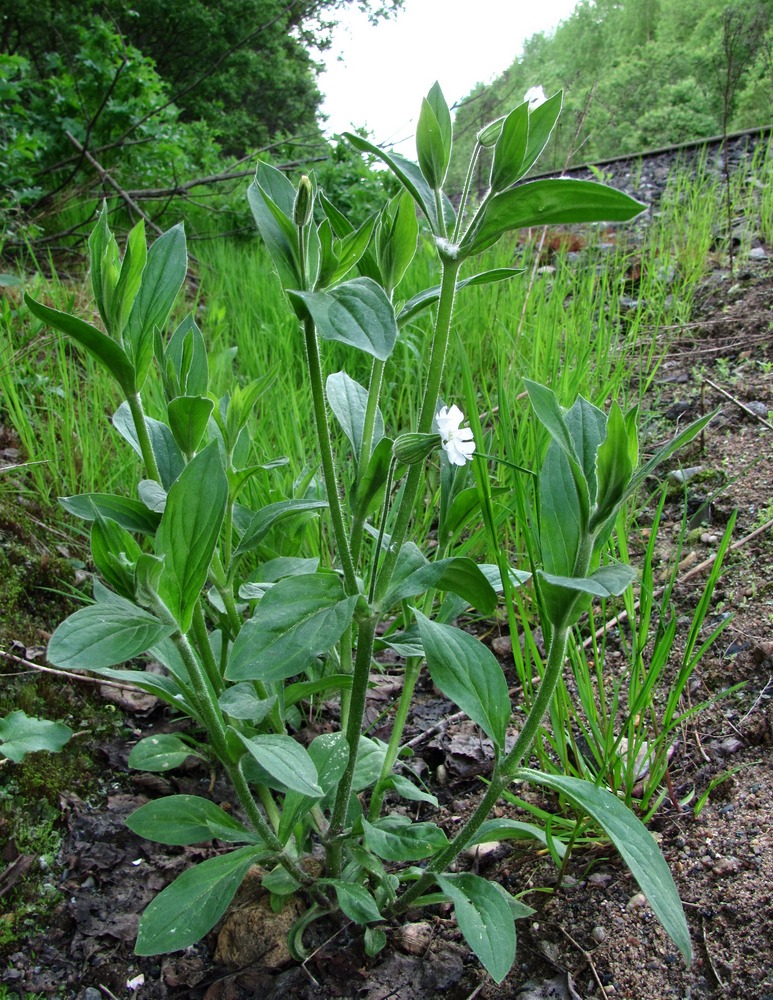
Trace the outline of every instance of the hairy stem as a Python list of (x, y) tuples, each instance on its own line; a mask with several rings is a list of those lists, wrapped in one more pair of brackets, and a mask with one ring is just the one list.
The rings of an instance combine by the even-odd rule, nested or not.
[[(457, 277), (461, 261), (442, 258), (442, 274), (440, 295), (422, 407), (417, 430), (420, 434), (431, 432), (445, 362), (454, 303)], [(391, 544), (386, 554), (379, 575), (375, 595), (377, 602), (384, 597), (393, 573), (398, 554), (405, 538), (423, 476), (423, 465), (418, 463), (410, 466), (391, 537)]]
[(355, 571), (338, 491), (332, 448), (327, 417), (326, 404), (319, 351), (315, 326), (311, 317), (304, 319), (304, 329), (307, 359), (312, 394), (315, 426), (321, 455), (323, 475), (336, 545), (341, 559), (346, 591), (350, 595), (358, 593)]
[(346, 768), (339, 782), (327, 837), (327, 855), (328, 871), (332, 877), (338, 877), (341, 869), (341, 835), (344, 831), (359, 747), (375, 633), (378, 617), (373, 614), (360, 624), (348, 718), (346, 729), (346, 740), (348, 748), (348, 758)]
[(143, 459), (148, 477), (160, 483), (161, 479), (159, 470), (152, 447), (146, 424), (139, 392), (127, 395), (127, 402), (129, 406)]

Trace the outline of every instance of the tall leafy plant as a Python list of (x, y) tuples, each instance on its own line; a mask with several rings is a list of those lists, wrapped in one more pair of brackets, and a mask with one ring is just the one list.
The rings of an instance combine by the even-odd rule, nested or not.
[[(470, 261), (505, 234), (521, 227), (560, 222), (625, 221), (642, 209), (633, 199), (597, 184), (567, 180), (519, 182), (544, 148), (561, 110), (560, 93), (536, 108), (522, 105), (481, 132), (467, 177), (484, 147), (493, 150), (489, 192), (472, 206), (467, 184), (456, 211), (444, 189), (453, 140), (452, 117), (437, 84), (423, 101), (418, 128), (418, 165), (350, 134), (353, 148), (384, 160), (403, 192), (356, 228), (306, 176), (296, 188), (278, 171), (262, 163), (248, 192), (250, 206), (294, 316), (310, 383), (321, 487), (251, 510), (244, 485), (267, 468), (262, 441), (249, 439), (246, 423), (265, 383), (237, 384), (221, 399), (209, 393), (205, 341), (191, 316), (167, 334), (168, 314), (186, 273), (183, 231), (171, 229), (147, 250), (141, 225), (130, 234), (122, 259), (104, 213), (90, 241), (92, 282), (104, 330), (27, 298), (30, 311), (74, 339), (111, 373), (126, 396), (112, 423), (137, 451), (146, 469), (133, 498), (95, 493), (64, 499), (65, 508), (91, 522), (92, 557), (100, 575), (92, 603), (58, 627), (47, 650), (53, 664), (133, 682), (193, 721), (187, 733), (142, 740), (132, 749), (129, 766), (164, 772), (195, 752), (225, 769), (240, 806), (233, 816), (202, 796), (172, 796), (143, 805), (128, 821), (133, 831), (162, 843), (189, 844), (213, 838), (233, 848), (187, 870), (151, 902), (141, 920), (136, 951), (147, 956), (187, 947), (215, 926), (251, 865), (259, 863), (275, 900), (300, 893), (310, 907), (290, 936), (295, 955), (303, 955), (302, 930), (317, 916), (339, 911), (363, 929), (366, 950), (373, 955), (385, 945), (384, 923), (419, 905), (451, 902), (467, 942), (497, 982), (506, 976), (516, 953), (515, 919), (531, 912), (494, 882), (449, 868), (465, 847), (499, 836), (511, 821), (485, 821), (500, 795), (512, 782), (532, 782), (563, 794), (608, 831), (686, 960), (690, 955), (689, 935), (674, 883), (651, 835), (609, 791), (577, 779), (528, 769), (531, 747), (563, 668), (570, 628), (593, 597), (621, 593), (632, 581), (631, 569), (607, 562), (605, 546), (620, 507), (654, 463), (639, 469), (635, 417), (613, 405), (608, 415), (581, 399), (565, 412), (549, 389), (528, 383), (532, 409), (552, 439), (539, 475), (538, 525), (540, 564), (533, 567), (548, 619), (548, 665), (528, 718), (510, 747), (511, 706), (502, 669), (488, 649), (454, 622), (468, 606), (490, 615), (498, 596), (529, 579), (502, 560), (492, 567), (453, 554), (447, 545), (478, 503), (464, 468), (476, 446), (458, 408), (439, 405), (455, 299), (468, 285), (510, 280), (519, 272), (504, 268), (461, 276)], [(423, 661), (437, 686), (491, 739), (496, 757), (490, 786), (464, 827), (451, 839), (434, 821), (413, 821), (399, 802), (438, 804), (399, 767), (403, 730)], [(435, 311), (424, 391), (414, 427), (388, 432), (380, 409), (385, 369), (406, 323), (427, 308)], [(397, 615), (398, 627), (380, 640), (407, 657), (403, 690), (388, 745), (365, 734), (366, 699), (379, 625)], [(431, 560), (408, 538), (414, 512), (422, 498), (427, 458), (440, 455), (442, 546)], [(322, 518), (332, 539), (329, 565), (268, 551), (265, 541), (294, 519)], [(398, 287), (417, 250), (418, 212), (435, 245), (441, 282), (403, 302)], [(341, 727), (303, 746), (295, 737), (299, 704), (313, 696), (341, 698)], [(342, 371), (324, 374), (324, 344), (333, 341), (370, 360), (367, 386)], [(165, 407), (158, 419), (145, 415), (140, 393), (152, 370), (163, 384)], [(117, 666), (148, 651), (167, 668), (163, 675)], [(325, 853), (321, 868), (304, 863), (317, 844)], [(344, 454), (333, 453), (334, 423), (347, 443)], [(704, 420), (683, 433), (671, 449), (697, 432)]]

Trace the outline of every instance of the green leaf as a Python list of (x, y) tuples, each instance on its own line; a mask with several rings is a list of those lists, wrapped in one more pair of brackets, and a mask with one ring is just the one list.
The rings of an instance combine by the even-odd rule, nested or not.
[(91, 530), (91, 551), (94, 565), (107, 583), (121, 595), (134, 600), (134, 567), (142, 552), (138, 544), (130, 533), (113, 520), (98, 513)]
[[(401, 327), (438, 301), (440, 294), (440, 284), (420, 292), (415, 295), (404, 304), (397, 317), (398, 326)], [(503, 281), (524, 273), (522, 268), (493, 268), (459, 281), (456, 285), (457, 292), (466, 287), (470, 287)]]
[(75, 317), (43, 305), (34, 300), (25, 292), (25, 302), (31, 313), (43, 322), (68, 335), (87, 351), (101, 365), (114, 377), (126, 395), (133, 395), (136, 391), (134, 366), (125, 351), (107, 335), (91, 325)]
[(479, 640), (457, 628), (431, 621), (419, 612), (415, 612), (430, 674), (435, 685), (487, 733), (499, 750), (504, 749), (506, 731), (511, 711), (507, 684), (500, 665), (492, 653)]
[(202, 334), (193, 317), (190, 313), (176, 328), (164, 350), (163, 355), (164, 366), (171, 368), (175, 380), (174, 391), (167, 394), (171, 397), (178, 395), (205, 396), (208, 388), (208, 368), (206, 348)]
[(539, 506), (540, 514), (539, 527), (542, 561), (546, 572), (570, 577), (574, 571), (583, 529), (582, 518), (582, 506), (578, 498), (576, 482), (569, 460), (555, 443), (551, 442), (539, 476)]
[(318, 693), (348, 690), (352, 688), (352, 674), (331, 674), (316, 680), (296, 682), (287, 686), (284, 691), (284, 700), (285, 708), (289, 708), (300, 701), (305, 700)]
[(393, 443), (391, 439), (382, 437), (374, 448), (369, 461), (365, 470), (359, 470), (360, 475), (352, 505), (359, 513), (364, 519), (376, 504), (385, 486), (388, 477), (392, 456)]
[[(509, 839), (534, 839), (547, 848), (548, 840), (545, 830), (533, 824), (505, 818), (487, 820), (483, 823), (468, 846), (473, 847), (480, 844)], [(553, 843), (559, 857), (563, 858), (566, 853), (566, 847), (559, 841), (554, 838)]]
[(40, 751), (59, 752), (74, 734), (71, 728), (63, 724), (28, 716), (21, 710), (15, 710), (0, 721), (0, 755), (17, 763), (22, 761), (26, 754)]
[(150, 510), (140, 501), (109, 494), (88, 493), (59, 498), (60, 505), (71, 514), (87, 521), (94, 521), (99, 514), (114, 521), (127, 530), (136, 533), (153, 536), (160, 521), (160, 516)]
[(372, 824), (366, 820), (362, 821), (366, 845), (379, 857), (388, 861), (406, 861), (421, 860), (430, 856), (447, 846), (448, 840), (443, 830), (433, 823), (412, 823), (408, 817), (395, 815), (385, 817)]
[(129, 766), (134, 769), (155, 772), (165, 772), (180, 766), (192, 753), (191, 748), (178, 737), (172, 734), (161, 734), (142, 739), (133, 747), (128, 759)]
[(257, 547), (275, 524), (279, 521), (308, 511), (324, 509), (329, 506), (325, 500), (299, 500), (291, 499), (270, 504), (257, 511), (249, 523), (234, 554), (238, 556)]
[(355, 923), (361, 925), (382, 920), (383, 918), (374, 899), (364, 886), (339, 879), (321, 879), (320, 884), (332, 886), (336, 894), (339, 907), (346, 916)]
[(253, 846), (238, 849), (228, 854), (212, 858), (185, 871), (153, 899), (142, 915), (135, 950), (136, 955), (157, 955), (184, 949), (194, 944), (210, 931), (225, 912), (249, 868), (259, 860), (260, 852)]
[(187, 465), (169, 491), (165, 509), (156, 536), (156, 552), (165, 560), (161, 583), (161, 596), (185, 632), (190, 628), (194, 606), (204, 586), (223, 522), (228, 495), (228, 487), (218, 443), (214, 440)]
[(422, 594), (431, 588), (456, 593), (471, 605), (485, 614), (490, 614), (497, 605), (497, 596), (493, 587), (474, 561), (467, 557), (452, 557), (431, 562), (427, 560), (413, 543), (406, 543), (401, 549), (390, 585), (383, 602), (385, 608), (392, 607), (407, 598)]
[(195, 795), (170, 795), (147, 803), (133, 812), (126, 820), (127, 827), (138, 835), (154, 842), (177, 846), (191, 845), (216, 838), (228, 842), (255, 842), (255, 834), (250, 832), (236, 819), (213, 802)]
[(555, 393), (550, 389), (528, 379), (524, 379), (530, 402), (536, 416), (547, 430), (556, 444), (568, 457), (579, 465), (579, 460), (572, 435), (567, 424), (566, 417), (559, 403)]
[(118, 597), (121, 604), (96, 604), (80, 609), (58, 626), (48, 644), (47, 659), (55, 665), (69, 670), (96, 669), (121, 663), (141, 654), (174, 631), (174, 626), (164, 624), (145, 611)]
[(243, 625), (229, 655), (225, 676), (230, 680), (261, 680), (265, 682), (285, 679), (302, 672), (333, 646), (351, 622), (357, 599), (356, 595), (347, 598), (339, 577), (329, 572), (284, 579), (271, 588), (259, 603), (252, 618)]
[(252, 683), (248, 682), (242, 682), (229, 687), (220, 695), (218, 702), (222, 710), (233, 718), (241, 720), (248, 720), (256, 729), (268, 715), (276, 702), (276, 697), (264, 698), (259, 698)]
[(154, 330), (164, 330), (175, 301), (185, 280), (188, 264), (185, 234), (182, 224), (178, 224), (158, 238), (149, 249), (140, 288), (129, 317), (126, 329), (126, 337), (131, 346), (132, 357), (137, 373), (137, 389), (142, 386), (152, 360)]
[(451, 147), (451, 124), (450, 113), (437, 83), (436, 82), (427, 98), (423, 99), (416, 133), (417, 152), (420, 169), (430, 188), (438, 192), (442, 189), (450, 157)]
[(666, 863), (652, 835), (631, 811), (610, 791), (577, 778), (534, 771), (529, 769), (518, 769), (513, 780), (523, 780), (546, 787), (564, 796), (601, 826), (623, 858), (663, 926), (688, 963), (692, 960), (692, 950), (689, 931), (676, 886)]
[[(308, 753), (317, 771), (317, 782), (325, 797), (332, 798), (348, 761), (348, 746), (343, 732), (321, 734), (315, 738), (309, 746)], [(283, 843), (289, 838), (296, 823), (319, 799), (319, 795), (310, 796), (289, 790), (284, 801), (278, 834)], [(320, 806), (326, 805), (321, 801)]]
[(529, 112), (529, 132), (527, 148), (521, 168), (520, 175), (525, 175), (539, 157), (546, 145), (560, 115), (562, 105), (563, 93), (559, 91), (539, 106)]
[(280, 171), (261, 161), (257, 167), (255, 180), (248, 189), (248, 201), (257, 226), (279, 276), (283, 288), (297, 287), (304, 283), (297, 254), (297, 230), (292, 220), (295, 197), (295, 190), (292, 184)]
[(195, 453), (198, 448), (207, 427), (208, 421), (214, 407), (213, 401), (207, 397), (197, 396), (179, 396), (168, 403), (167, 410), (170, 428), (179, 447), (184, 454), (191, 455)]
[(357, 150), (374, 156), (382, 160), (396, 176), (403, 186), (412, 196), (427, 218), (433, 232), (438, 233), (438, 217), (433, 192), (417, 165), (398, 154), (390, 154), (354, 133), (344, 132), (343, 136)]
[[(146, 416), (145, 423), (164, 489), (169, 490), (181, 473), (185, 465), (184, 459), (170, 429), (165, 423)], [(128, 403), (124, 402), (118, 408), (113, 416), (113, 424), (118, 432), (132, 447), (141, 459), (142, 451), (138, 440), (134, 423)]]
[(181, 710), (202, 724), (198, 716), (197, 710), (187, 699), (183, 689), (175, 678), (140, 670), (103, 667), (90, 671), (96, 674), (123, 684), (130, 684), (141, 690), (152, 694), (167, 704), (172, 706), (177, 710)]
[(109, 227), (107, 203), (103, 201), (97, 224), (89, 235), (88, 242), (91, 270), (92, 289), (103, 324), (110, 331), (112, 301), (120, 270), (120, 255), (116, 241)]
[(408, 779), (401, 775), (392, 775), (384, 781), (384, 787), (393, 789), (400, 797), (409, 801), (415, 801), (426, 802), (438, 808), (438, 801), (437, 797), (419, 788)]
[(531, 181), (495, 195), (487, 204), (478, 223), (469, 230), (460, 244), (460, 252), (465, 256), (478, 253), (495, 243), (504, 233), (530, 227), (561, 224), (626, 221), (641, 213), (645, 206), (626, 195), (613, 189), (594, 182), (560, 178)]
[(419, 227), (415, 205), (409, 193), (406, 190), (392, 199), (382, 210), (377, 236), (376, 252), (384, 286), (388, 290), (393, 290), (401, 281), (416, 253)]
[(490, 187), (494, 193), (502, 191), (514, 184), (522, 174), (522, 166), (527, 147), (529, 131), (529, 118), (528, 103), (523, 103), (512, 111), (504, 120), (501, 132), (495, 146), (491, 171)]
[[(127, 240), (126, 248), (118, 279), (109, 309), (109, 321), (106, 325), (107, 330), (120, 342), (142, 281), (147, 258), (144, 222), (142, 218), (132, 229)], [(138, 388), (142, 380), (138, 379)]]
[(595, 596), (603, 599), (622, 594), (632, 583), (636, 577), (634, 570), (629, 566), (620, 564), (609, 564), (599, 568), (587, 578), (574, 578), (550, 574), (537, 570), (540, 576), (554, 586)]
[(565, 422), (574, 443), (575, 449), (587, 485), (590, 507), (594, 504), (597, 493), (597, 469), (598, 451), (607, 434), (607, 418), (601, 410), (580, 396), (575, 401), (565, 415)]
[[(355, 460), (359, 460), (362, 447), (362, 438), (368, 399), (368, 390), (347, 375), (343, 370), (329, 376), (326, 381), (326, 393), (329, 405), (344, 432), (351, 443)], [(377, 407), (371, 447), (371, 452), (384, 435), (384, 422), (380, 411)]]
[(383, 289), (370, 278), (358, 277), (343, 283), (330, 290), (314, 292), (287, 290), (291, 299), (303, 304), (312, 318), (319, 334), (323, 339), (344, 343), (383, 361), (389, 357), (395, 345), (398, 333), (393, 306)]
[(283, 735), (263, 734), (248, 738), (236, 731), (232, 731), (259, 766), (276, 782), (282, 787), (316, 799), (323, 795), (323, 790), (319, 786), (317, 770), (307, 750), (292, 737)]
[(633, 465), (630, 450), (629, 431), (622, 411), (617, 403), (613, 402), (606, 423), (607, 431), (605, 439), (598, 449), (596, 461), (598, 486), (596, 500), (596, 511), (591, 521), (591, 527), (611, 517), (619, 507), (622, 502), (633, 472)]
[(500, 984), (509, 971), (515, 959), (516, 937), (513, 917), (509, 905), (497, 888), (485, 879), (470, 873), (434, 877), (437, 884), (453, 903), (458, 925), (466, 942), (495, 981)]

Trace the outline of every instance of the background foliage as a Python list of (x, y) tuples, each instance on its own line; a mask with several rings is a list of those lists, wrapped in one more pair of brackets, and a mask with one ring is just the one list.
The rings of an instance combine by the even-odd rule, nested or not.
[(457, 142), (452, 169), (458, 184), (477, 130), (512, 106), (530, 87), (542, 85), (548, 96), (563, 88), (565, 95), (564, 111), (543, 169), (558, 169), (568, 163), (587, 162), (769, 123), (773, 81), (773, 1), (763, 0), (580, 0), (571, 16), (561, 23), (552, 36), (539, 32), (525, 43), (523, 54), (490, 86), (478, 85), (457, 108)]
[[(342, 9), (355, 2), (375, 20), (399, 11), (403, 0), (173, 0), (161, 5), (147, 0), (19, 0), (5, 10), (0, 26), (0, 213), (4, 248), (20, 250), (30, 244), (52, 250), (83, 238), (103, 197), (115, 198), (119, 188), (131, 197), (119, 203), (134, 222), (141, 211), (161, 228), (185, 218), (189, 233), (251, 229), (235, 186), (253, 171), (257, 156), (287, 166), (313, 164), (325, 191), (358, 221), (384, 201), (383, 177), (341, 144), (325, 142), (320, 124), (316, 54), (329, 43), (330, 30)], [(773, 0), (580, 0), (574, 12), (551, 34), (534, 34), (508, 70), (490, 86), (478, 85), (458, 108), (451, 183), (459, 189), (475, 133), (538, 84), (549, 94), (564, 89), (565, 110), (542, 165), (549, 169), (767, 123), (773, 87)], [(486, 186), (488, 166), (480, 163), (479, 189)]]

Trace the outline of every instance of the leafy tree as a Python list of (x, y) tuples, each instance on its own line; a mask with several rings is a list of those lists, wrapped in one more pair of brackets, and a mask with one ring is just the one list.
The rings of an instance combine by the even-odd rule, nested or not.
[[(0, 51), (28, 57), (41, 79), (48, 76), (50, 53), (58, 53), (66, 65), (76, 58), (83, 30), (93, 30), (100, 20), (112, 25), (128, 43), (154, 62), (159, 77), (165, 81), (183, 122), (204, 120), (228, 154), (242, 155), (273, 140), (279, 135), (294, 135), (303, 130), (315, 130), (320, 96), (316, 83), (317, 67), (310, 50), (327, 47), (337, 11), (356, 0), (165, 0), (16, 0), (0, 25)], [(357, 0), (358, 6), (376, 18), (393, 13), (404, 0)]]

